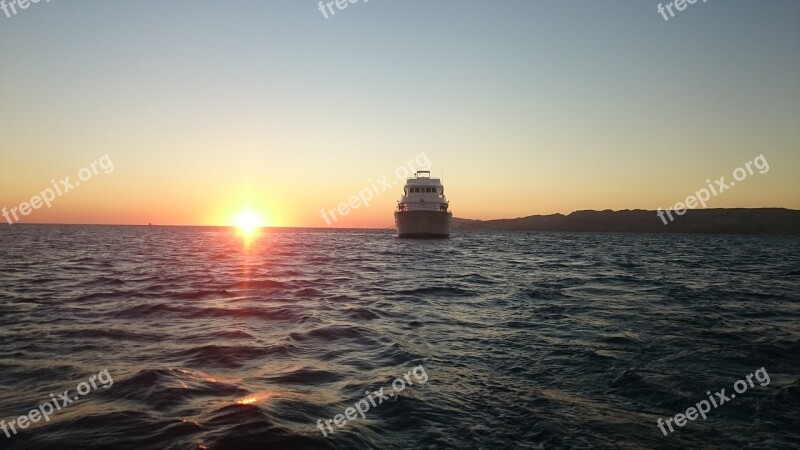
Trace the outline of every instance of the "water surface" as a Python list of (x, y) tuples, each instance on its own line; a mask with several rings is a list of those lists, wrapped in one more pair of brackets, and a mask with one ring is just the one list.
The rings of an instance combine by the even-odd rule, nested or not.
[[(740, 447), (783, 448), (800, 447), (800, 240), (796, 238), (728, 236), (480, 232), (458, 233), (448, 240), (398, 240), (389, 231), (269, 230), (248, 245), (227, 228), (55, 226), (0, 226), (0, 416), (7, 422), (105, 369), (114, 380), (110, 388), (99, 387), (52, 416), (9, 438), (0, 432), (1, 448), (305, 449), (620, 448)], [(755, 387), (666, 437), (656, 427), (656, 418), (669, 418), (733, 383), (764, 366), (771, 384)], [(329, 419), (418, 365), (423, 367), (429, 380), (412, 386), (325, 438), (316, 423)]]

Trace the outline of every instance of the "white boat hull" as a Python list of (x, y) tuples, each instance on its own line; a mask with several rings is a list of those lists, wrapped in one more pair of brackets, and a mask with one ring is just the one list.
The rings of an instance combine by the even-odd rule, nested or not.
[(403, 238), (447, 238), (450, 234), (450, 229), (452, 218), (452, 212), (429, 210), (410, 210), (408, 211), (399, 211), (395, 212), (395, 220), (397, 231), (397, 236)]

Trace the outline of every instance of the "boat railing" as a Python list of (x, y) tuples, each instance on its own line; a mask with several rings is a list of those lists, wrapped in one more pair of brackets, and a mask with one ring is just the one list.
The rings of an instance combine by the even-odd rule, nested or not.
[(430, 210), (447, 211), (449, 206), (448, 203), (436, 202), (426, 202), (399, 202), (397, 209), (398, 211), (421, 210)]

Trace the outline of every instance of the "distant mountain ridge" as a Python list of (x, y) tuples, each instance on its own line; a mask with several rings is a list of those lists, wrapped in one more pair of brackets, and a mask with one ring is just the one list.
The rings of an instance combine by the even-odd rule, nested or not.
[(785, 235), (800, 235), (800, 211), (781, 208), (735, 208), (733, 209), (697, 209), (687, 210), (683, 216), (678, 216), (673, 212), (674, 221), (665, 224), (655, 211), (644, 210), (598, 211), (591, 210), (577, 211), (570, 214), (536, 215), (521, 218), (490, 220), (477, 220), (454, 218), (452, 228), (458, 230), (554, 231), (573, 232), (610, 232), (744, 234)]

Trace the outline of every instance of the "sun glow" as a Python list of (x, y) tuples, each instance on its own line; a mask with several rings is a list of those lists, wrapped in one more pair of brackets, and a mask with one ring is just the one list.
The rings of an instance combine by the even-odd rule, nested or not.
[(266, 222), (260, 214), (248, 209), (240, 212), (233, 220), (233, 225), (238, 229), (240, 233), (246, 237), (251, 237), (255, 235), (260, 228), (266, 226)]

